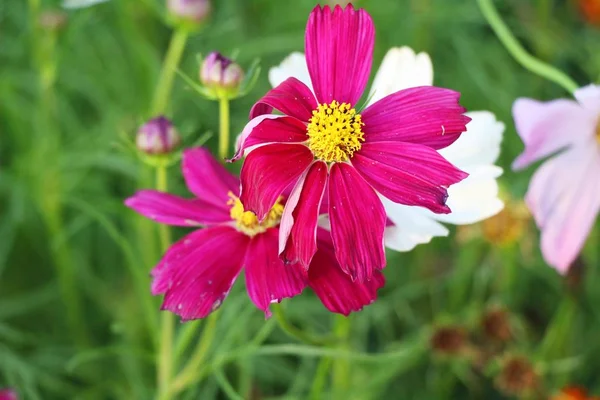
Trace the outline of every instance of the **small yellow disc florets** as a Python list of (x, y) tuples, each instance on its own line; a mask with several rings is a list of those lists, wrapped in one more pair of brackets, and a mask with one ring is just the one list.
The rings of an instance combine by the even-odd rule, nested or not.
[(600, 145), (600, 121), (599, 121), (596, 127), (596, 134), (595, 138), (596, 136), (596, 140)]
[(308, 145), (316, 158), (326, 162), (343, 162), (352, 157), (354, 153), (360, 149), (364, 140), (364, 134), (361, 129), (364, 124), (361, 119), (361, 115), (347, 103), (341, 103), (334, 101), (329, 104), (320, 104), (317, 110), (313, 111), (312, 116), (307, 127)]
[(237, 196), (230, 192), (229, 194), (230, 200), (226, 203), (231, 206), (230, 213), (231, 218), (235, 221), (237, 229), (249, 236), (254, 236), (257, 234), (265, 232), (268, 229), (278, 225), (282, 216), (284, 207), (281, 203), (281, 199), (278, 199), (274, 206), (271, 209), (264, 220), (260, 222), (255, 214), (250, 211), (245, 211), (243, 205)]

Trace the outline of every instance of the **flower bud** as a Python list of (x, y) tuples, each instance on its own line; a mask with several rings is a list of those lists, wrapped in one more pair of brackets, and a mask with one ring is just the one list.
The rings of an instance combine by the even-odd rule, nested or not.
[(487, 311), (483, 316), (481, 323), (483, 331), (487, 339), (497, 343), (505, 343), (509, 341), (513, 338), (513, 331), (509, 313), (505, 310), (501, 308), (495, 308)]
[(199, 24), (205, 21), (209, 16), (211, 9), (211, 4), (209, 0), (167, 0), (167, 8), (172, 18), (176, 21), (185, 22), (195, 24)]
[(170, 153), (179, 145), (181, 140), (177, 131), (169, 120), (162, 116), (160, 116), (149, 121), (140, 127), (137, 133), (136, 140), (137, 149), (146, 154), (153, 155), (158, 155)]
[(237, 92), (244, 78), (244, 72), (241, 67), (230, 59), (223, 56), (217, 52), (211, 52), (203, 61), (200, 71), (200, 79), (204, 86), (215, 91), (218, 97)]
[(496, 378), (495, 382), (497, 387), (505, 394), (521, 398), (530, 395), (538, 390), (540, 385), (540, 378), (531, 362), (527, 358), (520, 356), (508, 356), (502, 363), (502, 369), (500, 373)]
[(430, 339), (430, 346), (436, 353), (447, 355), (458, 355), (464, 350), (468, 340), (467, 332), (463, 328), (456, 326), (445, 326), (436, 329)]

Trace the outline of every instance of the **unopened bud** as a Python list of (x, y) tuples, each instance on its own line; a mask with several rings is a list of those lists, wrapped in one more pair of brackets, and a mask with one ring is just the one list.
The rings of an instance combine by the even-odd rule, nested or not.
[(238, 91), (241, 84), (244, 79), (244, 72), (241, 67), (230, 59), (217, 52), (211, 52), (203, 61), (200, 71), (200, 79), (204, 86), (215, 91), (218, 94), (232, 94)]
[(205, 21), (211, 13), (211, 4), (209, 0), (167, 0), (167, 8), (172, 18), (177, 22), (186, 22), (189, 24), (199, 24)]
[(136, 138), (137, 149), (146, 154), (153, 155), (158, 155), (170, 153), (180, 144), (181, 139), (176, 129), (168, 119), (162, 116), (160, 116), (149, 121), (139, 128)]
[(513, 336), (509, 313), (505, 310), (500, 308), (495, 308), (486, 312), (483, 317), (481, 322), (484, 334), (489, 339), (495, 342), (501, 343), (505, 343), (511, 340)]

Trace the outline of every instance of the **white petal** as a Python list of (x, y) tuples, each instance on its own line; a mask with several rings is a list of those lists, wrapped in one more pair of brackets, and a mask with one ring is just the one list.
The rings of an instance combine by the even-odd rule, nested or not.
[(393, 221), (395, 226), (386, 227), (384, 240), (386, 247), (399, 251), (409, 251), (419, 244), (427, 243), (435, 236), (448, 236), (448, 229), (433, 219), (434, 214), (425, 208), (401, 205), (393, 202), (381, 196), (382, 201), (389, 219)]
[(591, 84), (584, 87), (579, 88), (574, 92), (574, 96), (580, 105), (587, 109), (596, 113), (600, 113), (600, 85)]
[(69, 9), (73, 9), (84, 8), (88, 7), (108, 1), (109, 0), (63, 0), (62, 5), (63, 8)]
[(376, 75), (369, 95), (370, 99), (369, 104), (372, 104), (384, 97), (403, 89), (420, 86), (429, 86), (433, 84), (433, 69), (430, 57), (427, 53), (422, 53), (416, 54), (410, 47), (402, 47), (400, 48), (391, 48), (386, 54)]
[(498, 198), (498, 185), (495, 178), (502, 173), (501, 168), (493, 166), (483, 166), (472, 172), (469, 177), (457, 184), (451, 186), (448, 190), (448, 196), (447, 204), (452, 211), (450, 214), (442, 215), (443, 214), (435, 215), (435, 219), (439, 221), (460, 225), (465, 224), (471, 224), (488, 218), (496, 214), (502, 210), (504, 206), (503, 202)]
[(454, 143), (443, 149), (439, 150), (440, 154), (457, 167), (469, 173), (473, 173), (475, 168), (485, 165), (490, 165), (494, 164), (498, 157), (500, 152), (500, 146), (505, 128), (504, 124), (496, 119), (493, 113), (485, 111), (466, 113), (472, 119), (467, 125), (467, 131), (462, 134)]
[(312, 85), (304, 53), (298, 52), (293, 52), (282, 61), (278, 66), (272, 67), (269, 71), (269, 81), (272, 87), (276, 87), (288, 78), (293, 77), (299, 80), (309, 87), (312, 91)]

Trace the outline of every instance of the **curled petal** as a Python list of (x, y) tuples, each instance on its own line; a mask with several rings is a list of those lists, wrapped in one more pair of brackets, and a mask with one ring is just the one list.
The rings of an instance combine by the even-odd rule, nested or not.
[(350, 4), (344, 9), (337, 5), (333, 11), (327, 6), (322, 8), (318, 6), (314, 8), (307, 23), (305, 41), (307, 64), (314, 90), (319, 103), (330, 103), (335, 100), (341, 103), (349, 103), (354, 106), (358, 101), (363, 93), (369, 78), (371, 68), (375, 34), (374, 24), (369, 14), (363, 9), (355, 10)]
[(329, 232), (319, 228), (318, 243), (318, 249), (310, 265), (308, 277), (310, 286), (315, 292), (327, 309), (333, 312), (348, 315), (352, 312), (360, 311), (363, 307), (374, 302), (377, 296), (377, 290), (384, 286), (386, 280), (380, 271), (374, 271), (371, 279), (364, 282), (352, 281), (348, 275), (343, 272), (337, 262)]
[(362, 283), (372, 279), (374, 270), (385, 268), (385, 256), (383, 242), (383, 236), (387, 218), (382, 204), (373, 189), (368, 184), (350, 165), (343, 163), (336, 163), (331, 167), (328, 192), (330, 204), (329, 212), (333, 242), (335, 246), (335, 253), (342, 270), (349, 275), (353, 281), (357, 279)]
[(294, 117), (304, 122), (308, 122), (312, 115), (312, 111), (318, 107), (314, 96), (311, 90), (303, 83), (297, 79), (292, 77), (287, 79), (278, 86), (271, 90), (252, 107), (250, 114), (250, 119), (253, 119), (261, 115), (270, 114), (274, 108), (286, 115)]
[(280, 143), (297, 143), (306, 141), (308, 138), (306, 132), (306, 125), (294, 117), (267, 115), (262, 115), (250, 121), (246, 126), (238, 139), (237, 151), (234, 157), (230, 161), (236, 161), (242, 157), (246, 153), (253, 149), (267, 144)]
[(239, 194), (240, 186), (239, 179), (224, 168), (210, 153), (208, 149), (201, 147), (185, 150), (183, 154), (182, 167), (184, 177), (187, 186), (190, 191), (199, 198), (212, 203), (216, 206), (225, 206), (229, 198), (228, 193)]
[(257, 307), (265, 312), (267, 318), (271, 316), (269, 305), (274, 302), (279, 302), (284, 298), (293, 297), (301, 293), (307, 285), (306, 273), (299, 265), (285, 264), (278, 256), (277, 250), (279, 233), (277, 229), (269, 229), (265, 233), (257, 235), (251, 240), (246, 254), (245, 265), (246, 284), (249, 296)]
[(153, 294), (165, 293), (162, 310), (168, 310), (180, 316), (184, 321), (193, 319), (204, 318), (221, 305), (227, 295), (240, 272), (246, 252), (249, 237), (228, 226), (220, 226), (195, 231), (185, 237), (167, 251), (161, 262), (153, 272)]
[(278, 198), (287, 187), (296, 182), (313, 161), (313, 156), (308, 147), (300, 144), (271, 144), (257, 149), (251, 152), (244, 161), (241, 172), (242, 189), (240, 199), (245, 209), (254, 212), (260, 220), (264, 218)]
[(320, 208), (327, 181), (327, 165), (321, 161), (316, 161), (309, 169), (305, 175), (298, 181), (286, 203), (286, 207), (282, 216), (280, 232), (280, 246), (281, 256), (287, 263), (298, 263), (307, 268), (317, 248), (316, 241), (316, 233)]
[(517, 132), (525, 144), (525, 150), (512, 164), (513, 169), (521, 169), (566, 147), (593, 138), (597, 121), (597, 114), (582, 107), (575, 101), (562, 99), (548, 102), (541, 102), (530, 99), (525, 98), (516, 100), (512, 109)]
[(366, 142), (398, 141), (425, 145), (437, 149), (444, 148), (457, 140), (461, 133), (465, 131), (470, 118), (464, 115), (465, 110), (458, 102), (460, 94), (452, 90), (429, 86), (424, 86), (402, 90), (391, 95), (387, 96), (365, 109), (362, 114), (364, 125), (363, 130)]
[(153, 190), (140, 190), (133, 196), (125, 200), (125, 205), (144, 216), (160, 223), (177, 226), (189, 226), (212, 225), (230, 221), (229, 211), (224, 203), (217, 206), (210, 202), (200, 199), (185, 199), (174, 195)]
[(394, 142), (378, 142), (374, 143), (365, 143), (352, 159), (352, 164), (362, 176), (368, 182), (380, 193), (391, 200), (400, 204), (425, 207), (437, 213), (449, 213), (450, 209), (446, 206), (447, 192), (447, 187), (464, 179), (468, 175), (459, 170), (447, 161), (436, 151), (429, 147), (410, 143)]

